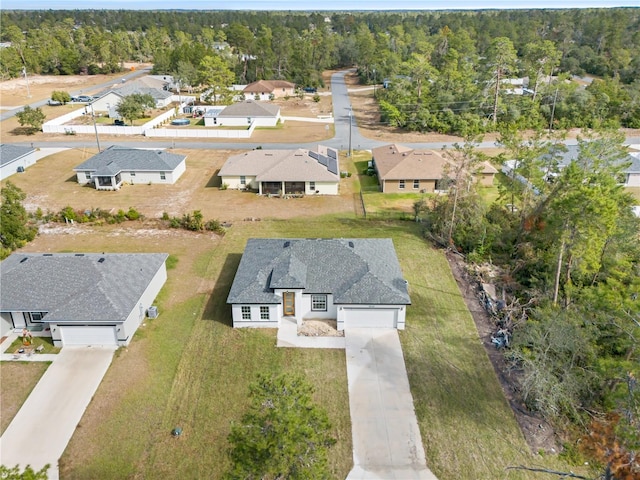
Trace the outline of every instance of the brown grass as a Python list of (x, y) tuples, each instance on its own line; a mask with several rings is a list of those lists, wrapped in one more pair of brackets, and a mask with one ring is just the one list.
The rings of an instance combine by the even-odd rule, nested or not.
[(12, 362), (0, 362), (1, 377), (2, 377), (0, 392), (0, 435), (4, 432), (28, 396), (49, 366), (49, 362)]
[(354, 178), (341, 179), (340, 196), (312, 196), (296, 199), (265, 198), (252, 193), (229, 190), (220, 190), (220, 180), (217, 173), (228, 157), (242, 151), (210, 150), (186, 150), (176, 149), (175, 153), (187, 155), (187, 170), (174, 185), (154, 185), (142, 184), (126, 185), (118, 191), (96, 191), (93, 187), (78, 185), (73, 168), (95, 154), (97, 150), (71, 149), (42, 159), (23, 175), (14, 175), (9, 180), (28, 194), (24, 204), (28, 211), (34, 211), (39, 207), (44, 211), (57, 212), (67, 206), (83, 210), (97, 207), (109, 211), (127, 210), (131, 206), (149, 218), (159, 218), (165, 211), (171, 216), (178, 216), (194, 210), (201, 210), (206, 219), (214, 218), (226, 222), (240, 221), (247, 218), (291, 218), (299, 216), (318, 215), (342, 212), (348, 213), (353, 211)]

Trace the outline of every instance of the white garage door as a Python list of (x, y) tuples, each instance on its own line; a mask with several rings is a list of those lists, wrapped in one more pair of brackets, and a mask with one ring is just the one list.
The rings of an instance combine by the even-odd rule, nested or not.
[(345, 328), (396, 328), (397, 324), (397, 309), (377, 309), (355, 308), (353, 309), (345, 309)]
[(115, 327), (111, 326), (61, 326), (60, 329), (62, 342), (63, 346), (88, 345), (102, 345), (117, 346), (117, 340)]

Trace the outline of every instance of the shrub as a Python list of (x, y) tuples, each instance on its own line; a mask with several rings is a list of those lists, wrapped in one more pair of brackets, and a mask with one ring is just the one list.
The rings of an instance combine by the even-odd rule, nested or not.
[(319, 94), (316, 93), (313, 97), (313, 101), (317, 103), (320, 102), (321, 98)]
[(125, 215), (127, 219), (133, 221), (133, 220), (137, 220), (140, 218), (140, 214), (137, 210), (132, 207), (130, 207), (128, 211)]
[(227, 183), (222, 183), (220, 187), (220, 190), (227, 190), (229, 186)]

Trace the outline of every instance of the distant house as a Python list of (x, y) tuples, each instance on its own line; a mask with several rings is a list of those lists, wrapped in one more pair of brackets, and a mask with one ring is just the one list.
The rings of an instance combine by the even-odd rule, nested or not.
[(522, 77), (520, 78), (505, 78), (500, 80), (502, 91), (507, 94), (518, 95), (533, 94), (533, 90), (528, 89), (529, 83), (529, 77)]
[(247, 127), (253, 124), (256, 126), (269, 127), (276, 126), (281, 120), (280, 109), (278, 106), (266, 103), (258, 102), (251, 100), (232, 104), (221, 110), (213, 109), (208, 110), (204, 117), (205, 126), (211, 127), (222, 126), (242, 126)]
[(59, 254), (37, 253), (14, 253), (0, 264), (0, 278), (2, 285), (0, 292), (0, 334), (4, 336), (11, 331), (26, 329), (48, 333), (55, 346), (100, 345), (123, 346), (129, 343), (167, 279), (165, 263), (168, 254), (99, 254), (91, 253)]
[(93, 184), (97, 190), (118, 190), (124, 182), (131, 184), (147, 184), (151, 183), (174, 184), (186, 169), (186, 156), (175, 154), (162, 150), (154, 150), (138, 149), (115, 146), (111, 146), (74, 168), (79, 184)]
[(251, 98), (263, 101), (270, 100), (271, 96), (275, 98), (279, 98), (287, 96), (293, 96), (295, 93), (295, 84), (284, 80), (259, 80), (248, 85), (244, 88), (243, 92), (246, 98)]
[(303, 149), (291, 150), (254, 150), (230, 157), (225, 163), (218, 174), (221, 178), (222, 183), (233, 189), (249, 189), (256, 190), (261, 194), (314, 194), (337, 195), (340, 180), (338, 152), (334, 149), (318, 145), (317, 151)]
[[(425, 193), (446, 190), (447, 186), (442, 182), (445, 176), (445, 165), (450, 162), (439, 151), (431, 150), (420, 150), (395, 144), (391, 144), (372, 149), (373, 164), (378, 178), (380, 190), (385, 193), (413, 192), (418, 193)], [(492, 185), (497, 170), (488, 162), (483, 162), (480, 171), (475, 178), (483, 185)]]
[(278, 327), (282, 317), (294, 318), (300, 326), (305, 319), (336, 319), (338, 331), (348, 328), (405, 328), (406, 307), (411, 303), (406, 282), (403, 277), (392, 240), (387, 238), (301, 239), (253, 239), (248, 240), (226, 302), (231, 305), (234, 327)]
[(173, 93), (163, 89), (164, 82), (152, 78), (148, 78), (117, 85), (112, 88), (104, 90), (95, 96), (97, 98), (91, 103), (95, 112), (102, 111), (109, 112), (110, 117), (114, 117), (115, 108), (124, 97), (134, 94), (149, 94), (155, 99), (155, 108), (163, 108), (168, 106), (172, 101)]
[(37, 152), (35, 148), (9, 144), (0, 144), (0, 180), (3, 180), (18, 172), (23, 172), (30, 166), (36, 163), (37, 159)]

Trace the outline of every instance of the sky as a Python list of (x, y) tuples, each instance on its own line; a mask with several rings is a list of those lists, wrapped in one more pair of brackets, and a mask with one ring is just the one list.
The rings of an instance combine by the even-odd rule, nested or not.
[(480, 9), (586, 8), (628, 6), (640, 8), (640, 0), (535, 0), (531, 1), (495, 0), (294, 0), (126, 0), (0, 0), (0, 8), (5, 10), (12, 9), (121, 9), (144, 10), (174, 9), (233, 10), (294, 10), (313, 11), (326, 10), (330, 11), (359, 10), (421, 10)]

